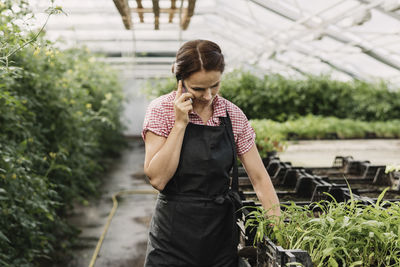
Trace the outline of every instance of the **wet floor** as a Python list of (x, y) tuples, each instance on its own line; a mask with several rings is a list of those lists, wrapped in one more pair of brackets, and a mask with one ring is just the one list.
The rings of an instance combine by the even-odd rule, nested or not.
[[(130, 141), (129, 146), (126, 150), (122, 152), (122, 157), (116, 161), (114, 165), (105, 176), (104, 183), (100, 188), (101, 196), (98, 200), (92, 200), (88, 206), (76, 206), (72, 215), (68, 220), (82, 230), (79, 239), (79, 245), (73, 250), (74, 258), (66, 265), (69, 267), (88, 267), (99, 238), (102, 233), (112, 206), (111, 196), (116, 192), (123, 190), (151, 190), (152, 188), (148, 183), (143, 172), (144, 152), (144, 147), (141, 141)], [(95, 267), (139, 267), (143, 266), (145, 253), (147, 244), (147, 231), (156, 197), (153, 193), (146, 195), (125, 195), (118, 198), (118, 208), (112, 220), (109, 228), (96, 261)]]
[[(81, 229), (79, 244), (74, 250), (74, 258), (68, 263), (67, 267), (88, 267), (98, 240), (102, 233), (112, 206), (111, 195), (121, 190), (152, 190), (143, 173), (144, 149), (142, 141), (129, 141), (129, 147), (122, 152), (122, 156), (105, 176), (104, 183), (100, 188), (101, 196), (98, 200), (90, 202), (88, 206), (76, 206), (74, 212), (68, 220)], [(143, 267), (147, 241), (147, 231), (157, 195), (127, 195), (119, 198), (119, 205), (103, 243), (95, 267)], [(282, 160), (289, 161), (298, 166), (331, 166), (333, 160), (336, 155), (346, 156), (351, 155), (358, 160), (370, 160), (372, 164), (379, 164), (400, 163), (400, 140), (351, 140), (335, 141), (307, 141), (291, 142), (289, 148), (284, 152), (279, 154)]]

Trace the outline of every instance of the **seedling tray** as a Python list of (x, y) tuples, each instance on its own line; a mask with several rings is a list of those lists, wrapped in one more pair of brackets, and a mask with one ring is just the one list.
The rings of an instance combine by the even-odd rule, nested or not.
[[(276, 185), (275, 188), (277, 194), (280, 201), (315, 201), (327, 198), (322, 192), (328, 192), (332, 185), (326, 182), (322, 179), (318, 177), (314, 177), (306, 173), (301, 173), (299, 172), (296, 179), (296, 186), (288, 185)], [(248, 178), (240, 178), (239, 181), (239, 189), (243, 200), (257, 200), (256, 194), (249, 183)]]
[[(296, 266), (313, 267), (312, 262), (310, 257), (307, 251), (302, 250), (298, 249), (284, 249), (280, 246), (276, 245), (272, 240), (265, 236), (263, 242), (256, 247), (256, 253), (247, 253), (247, 255), (242, 255), (248, 257), (249, 264), (254, 267), (280, 267), (287, 266), (288, 263), (292, 263), (291, 267), (292, 266)], [(249, 232), (246, 228), (245, 239), (245, 243), (247, 250), (251, 250), (253, 244), (254, 236), (255, 232)], [(244, 203), (248, 208), (244, 209), (244, 214), (247, 215), (251, 210), (251, 208), (257, 206), (257, 204), (253, 202), (246, 202)], [(294, 263), (299, 263), (298, 265)]]
[[(311, 258), (307, 251), (302, 250), (298, 249), (284, 249), (280, 246), (275, 245), (269, 238), (265, 237), (264, 243), (258, 248), (257, 253), (257, 267), (266, 266), (276, 267), (280, 267), (287, 266), (288, 262), (295, 265), (290, 266), (294, 266), (313, 267), (312, 263)], [(300, 263), (298, 264), (294, 264), (295, 263)]]

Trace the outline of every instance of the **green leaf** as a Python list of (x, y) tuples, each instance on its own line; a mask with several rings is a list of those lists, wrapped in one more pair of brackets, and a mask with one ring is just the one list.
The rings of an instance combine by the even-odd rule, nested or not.
[(285, 266), (290, 266), (303, 267), (304, 265), (302, 263), (298, 262), (289, 262), (291, 263), (286, 263)]
[(359, 266), (363, 265), (363, 261), (361, 260), (359, 261), (354, 262), (348, 267), (352, 267)]
[(331, 267), (338, 267), (339, 265), (336, 260), (332, 257), (330, 257), (328, 261), (328, 266)]
[(48, 213), (46, 213), (46, 217), (51, 221), (54, 221), (54, 218), (52, 214)]
[(322, 251), (322, 253), (324, 256), (328, 256), (331, 255), (335, 248), (333, 247), (329, 247), (325, 249)]
[(59, 164), (55, 164), (53, 167), (54, 171), (55, 169), (59, 169), (65, 171), (70, 174), (72, 173), (72, 171), (68, 166)]
[(9, 243), (11, 243), (11, 242), (0, 230), (0, 239), (5, 241)]
[(390, 187), (386, 187), (381, 193), (378, 197), (376, 202), (375, 204), (375, 208), (377, 208), (378, 210), (381, 200), (382, 200), (384, 196), (388, 189), (389, 191)]
[[(12, 266), (1, 259), (0, 260), (0, 264), (2, 264), (2, 266), (8, 267)], [(6, 257), (6, 255), (3, 256), (1, 253), (0, 256)]]

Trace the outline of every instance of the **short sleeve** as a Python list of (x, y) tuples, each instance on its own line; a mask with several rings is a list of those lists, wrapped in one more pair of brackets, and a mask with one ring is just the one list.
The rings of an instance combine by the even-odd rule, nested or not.
[(256, 135), (248, 120), (246, 116), (241, 109), (235, 106), (235, 107), (232, 111), (233, 114), (231, 115), (232, 125), (235, 136), (236, 146), (238, 155), (242, 155), (249, 151), (255, 143), (255, 139)]
[(167, 138), (169, 133), (168, 132), (167, 119), (167, 115), (165, 111), (163, 110), (163, 106), (161, 105), (154, 105), (152, 102), (148, 107), (146, 113), (143, 124), (142, 137), (144, 141), (145, 139), (145, 135), (147, 131), (150, 131), (157, 135), (162, 136)]

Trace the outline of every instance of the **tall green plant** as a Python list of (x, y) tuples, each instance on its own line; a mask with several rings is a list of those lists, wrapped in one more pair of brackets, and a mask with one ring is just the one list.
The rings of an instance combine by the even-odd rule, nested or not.
[[(67, 224), (63, 217), (65, 210), (76, 200), (84, 201), (88, 196), (95, 194), (105, 159), (111, 153), (116, 154), (124, 142), (121, 134), (123, 127), (120, 118), (122, 107), (122, 89), (116, 73), (109, 67), (96, 61), (96, 57), (86, 49), (80, 48), (61, 51), (52, 43), (36, 33), (29, 33), (18, 27), (17, 20), (29, 15), (27, 1), (8, 0), (0, 3), (0, 32), (4, 32), (6, 42), (1, 41), (0, 84), (0, 266), (34, 266), (43, 261), (55, 260), (57, 251), (66, 252), (77, 230)], [(32, 35), (37, 37), (34, 42), (30, 42)]]

